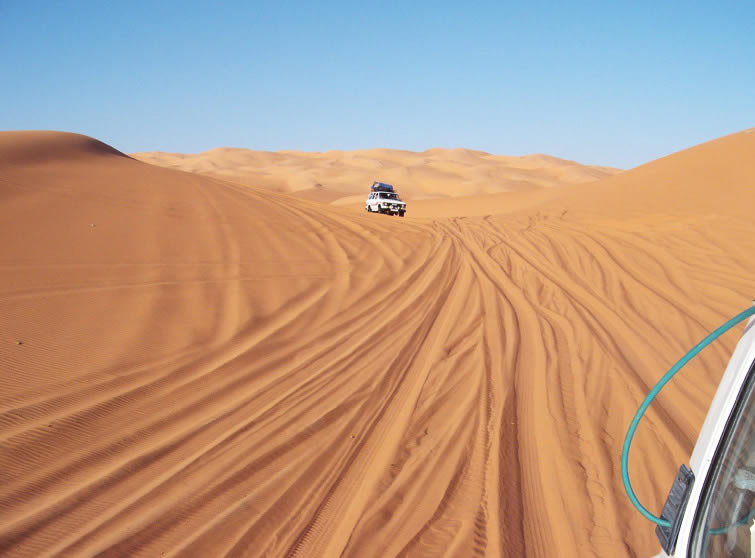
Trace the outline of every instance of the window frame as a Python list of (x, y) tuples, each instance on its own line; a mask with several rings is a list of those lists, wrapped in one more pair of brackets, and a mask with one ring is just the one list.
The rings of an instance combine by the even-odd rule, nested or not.
[(735, 402), (728, 417), (705, 477), (695, 511), (690, 531), (686, 553), (688, 557), (701, 556), (707, 549), (706, 543), (708, 535), (704, 532), (709, 508), (713, 500), (714, 490), (719, 490), (718, 481), (726, 463), (726, 457), (731, 447), (733, 437), (745, 414), (745, 406), (751, 406), (755, 400), (755, 359), (750, 364), (744, 381), (741, 385)]

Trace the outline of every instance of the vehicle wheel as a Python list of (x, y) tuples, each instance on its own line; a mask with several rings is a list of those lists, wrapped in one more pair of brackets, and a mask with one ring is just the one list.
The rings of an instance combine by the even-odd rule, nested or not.
[(401, 211), (403, 212), (399, 212), (399, 216), (403, 218), (405, 213), (406, 212)]
[(378, 207), (378, 213), (381, 214), (383, 213), (383, 208), (379, 206)]
[(369, 205), (366, 207), (366, 211), (371, 213), (372, 211), (370, 206)]

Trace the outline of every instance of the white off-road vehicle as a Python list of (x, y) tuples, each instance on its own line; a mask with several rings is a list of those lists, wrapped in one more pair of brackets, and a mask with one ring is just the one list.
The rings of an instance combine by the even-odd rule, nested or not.
[(404, 216), (406, 211), (406, 203), (402, 201), (391, 185), (379, 182), (375, 182), (371, 187), (371, 191), (366, 201), (365, 209), (369, 212), (384, 213), (394, 215)]

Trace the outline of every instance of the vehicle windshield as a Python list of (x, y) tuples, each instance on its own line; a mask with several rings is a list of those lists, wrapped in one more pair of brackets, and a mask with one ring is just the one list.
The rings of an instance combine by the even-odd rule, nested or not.
[(393, 193), (381, 193), (380, 195), (381, 199), (387, 199), (398, 200), (399, 198), (397, 194)]
[(722, 443), (717, 453), (709, 478), (706, 491), (693, 534), (693, 556), (753, 556), (755, 548), (755, 481), (755, 362), (750, 369), (748, 378), (739, 401), (732, 414)]

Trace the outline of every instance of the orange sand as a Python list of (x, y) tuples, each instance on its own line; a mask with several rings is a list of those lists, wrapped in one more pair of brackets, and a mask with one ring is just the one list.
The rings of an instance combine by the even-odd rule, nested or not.
[(375, 149), (355, 151), (303, 152), (294, 151), (264, 152), (233, 148), (217, 148), (195, 155), (155, 152), (131, 154), (137, 159), (156, 165), (213, 176), (260, 187), (291, 193), (299, 197), (340, 205), (364, 205), (365, 193), (374, 180), (394, 183), (403, 197), (408, 200), (445, 198), (507, 192), (519, 192), (594, 181), (618, 173), (618, 169), (585, 165), (541, 154), (520, 157), (492, 155), (486, 152), (463, 149), (430, 149), (420, 153), (389, 149)]
[[(85, 136), (48, 132), (0, 132), (0, 555), (220, 556), (609, 556), (650, 555), (658, 550), (652, 526), (631, 507), (623, 491), (618, 462), (625, 430), (641, 399), (667, 368), (711, 329), (750, 304), (755, 292), (755, 164), (755, 132), (728, 136), (591, 184), (414, 202), (406, 219), (366, 214), (361, 207), (330, 206), (265, 189), (144, 164)], [(676, 470), (689, 456), (710, 399), (740, 330), (704, 352), (663, 392), (639, 429), (629, 466), (639, 498), (658, 513)]]

